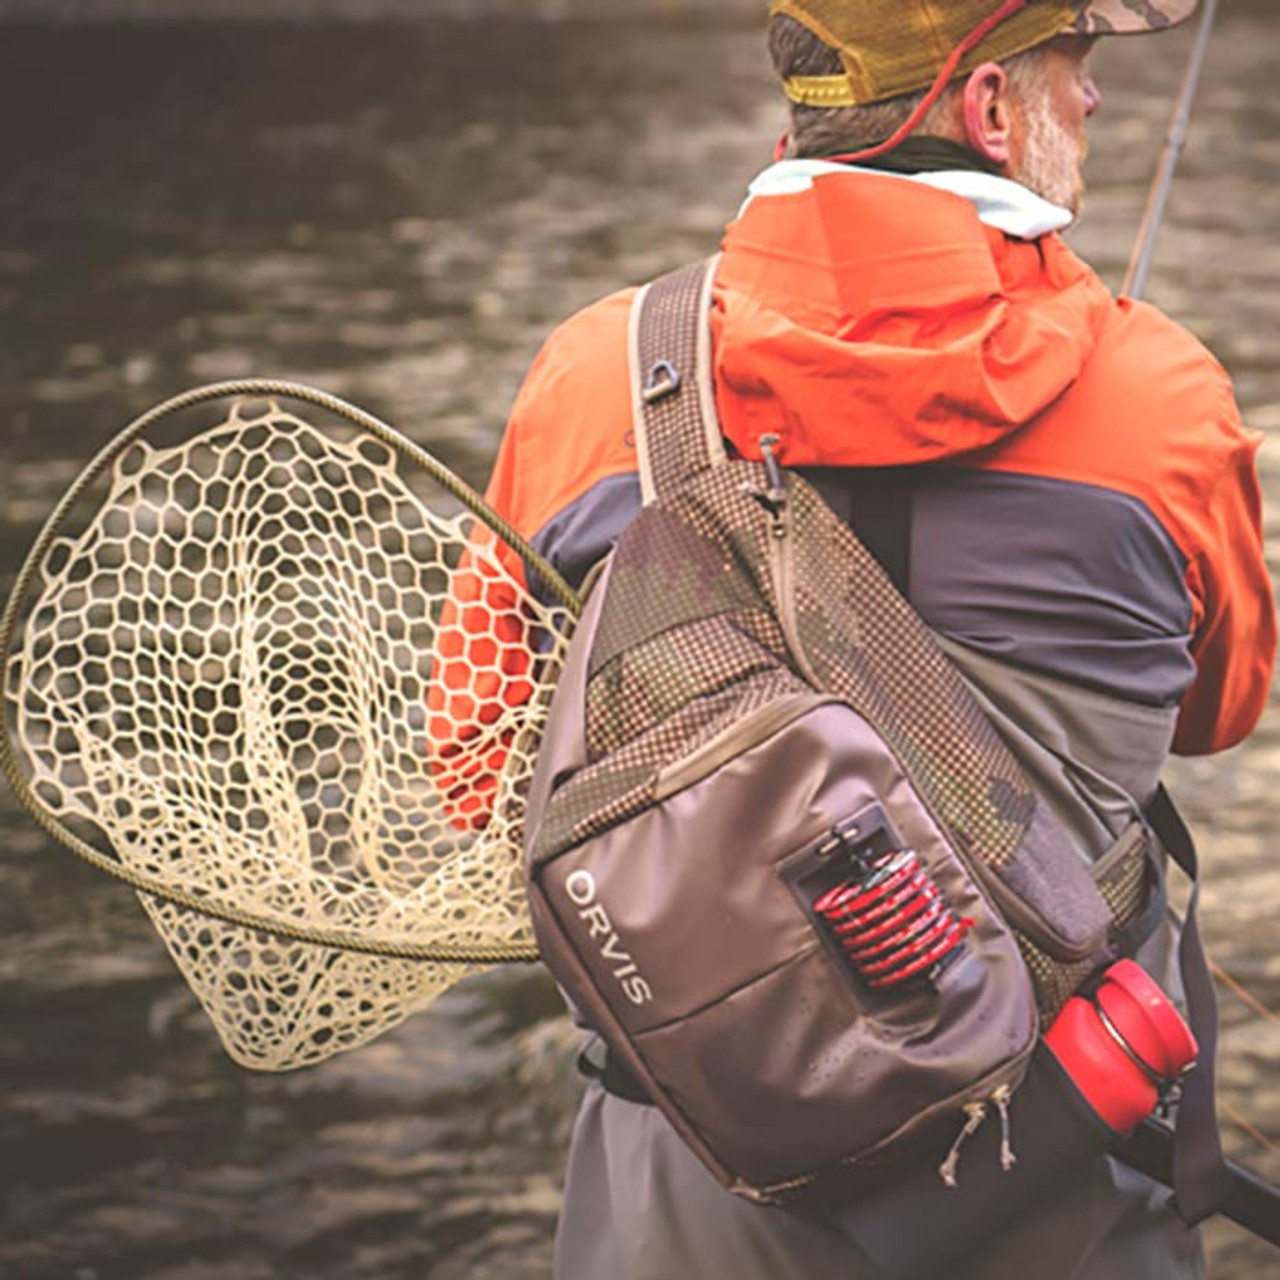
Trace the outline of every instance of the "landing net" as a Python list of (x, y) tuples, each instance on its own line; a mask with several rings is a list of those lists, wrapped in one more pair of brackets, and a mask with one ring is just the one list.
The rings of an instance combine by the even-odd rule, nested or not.
[[(244, 383), (190, 393), (125, 430), (62, 501), (24, 568), (5, 615), (5, 769), (20, 798), (48, 830), (80, 854), (140, 889), (141, 901), (234, 1060), (260, 1070), (298, 1067), (363, 1043), (428, 1005), (457, 979), (489, 963), (535, 956), (520, 874), (524, 803), (550, 690), (562, 660), (576, 601), (531, 550), (482, 524), (480, 500), (416, 446), (349, 405), (289, 384)], [(162, 448), (141, 438), (161, 419), (235, 391), (253, 395), (265, 387), (271, 398), (236, 399), (215, 423)], [(343, 420), (322, 430), (282, 406), (285, 396), (304, 398)], [(543, 603), (526, 587), (520, 564), (541, 566)], [(106, 495), (88, 502), (96, 473)]]

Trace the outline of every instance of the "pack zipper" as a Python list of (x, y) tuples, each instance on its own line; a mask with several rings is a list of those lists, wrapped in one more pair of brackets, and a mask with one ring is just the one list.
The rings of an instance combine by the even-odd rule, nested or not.
[[(1035, 1040), (1023, 1052), (952, 1097), (933, 1104), (865, 1151), (839, 1159), (838, 1166), (844, 1168), (868, 1167), (882, 1151), (893, 1146), (905, 1136), (938, 1122), (949, 1112), (960, 1112), (965, 1118), (963, 1125), (937, 1172), (949, 1189), (958, 1186), (958, 1166), (963, 1148), (994, 1110), (1000, 1118), (1001, 1128), (1000, 1166), (1003, 1172), (1010, 1172), (1018, 1161), (1012, 1147), (1010, 1109), (1015, 1091), (1019, 1087), (1035, 1044)], [(761, 1187), (738, 1183), (735, 1189), (747, 1198), (766, 1204), (786, 1204), (822, 1179), (822, 1172), (812, 1172)]]
[(811, 687), (820, 692), (827, 692), (809, 660), (800, 640), (795, 595), (793, 588), (794, 566), (793, 508), (788, 499), (787, 478), (779, 466), (773, 451), (778, 437), (764, 436), (760, 442), (771, 487), (766, 495), (754, 490), (753, 495), (770, 512), (771, 520), (768, 554), (777, 603), (777, 611), (789, 652), (800, 674)]
[(958, 1168), (963, 1148), (982, 1126), (990, 1112), (989, 1103), (999, 1115), (1001, 1127), (1000, 1165), (1003, 1172), (1010, 1172), (1018, 1161), (1012, 1149), (1010, 1111), (1013, 1089), (1007, 1084), (1002, 1084), (987, 1099), (970, 1102), (963, 1109), (967, 1119), (937, 1171), (945, 1186), (952, 1191), (959, 1186)]

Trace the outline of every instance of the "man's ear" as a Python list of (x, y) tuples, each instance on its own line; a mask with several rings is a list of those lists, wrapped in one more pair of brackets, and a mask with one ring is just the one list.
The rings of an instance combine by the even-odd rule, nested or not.
[(1010, 164), (1013, 115), (1009, 82), (1005, 70), (996, 62), (987, 62), (975, 69), (968, 77), (963, 90), (963, 124), (968, 147), (1000, 167)]

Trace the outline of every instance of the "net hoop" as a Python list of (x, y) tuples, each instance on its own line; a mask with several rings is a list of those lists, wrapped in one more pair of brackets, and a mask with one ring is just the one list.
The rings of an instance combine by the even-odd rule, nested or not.
[[(14, 642), (36, 581), (51, 549), (83, 495), (146, 431), (164, 418), (217, 399), (256, 400), (291, 400), (317, 407), (358, 427), (428, 475), (521, 557), (527, 570), (573, 619), (582, 611), (582, 599), (528, 542), (485, 503), (478, 493), (424, 449), (375, 416), (335, 396), (306, 385), (283, 380), (247, 379), (211, 383), (175, 396), (134, 419), (98, 452), (68, 489), (46, 521), (20, 567), (0, 620), (0, 663), (7, 676), (14, 657)], [(411, 938), (369, 937), (351, 929), (315, 926), (242, 908), (212, 892), (192, 892), (105, 855), (52, 814), (27, 781), (15, 750), (16, 733), (7, 686), (0, 703), (0, 767), (21, 806), (46, 833), (92, 866), (150, 898), (256, 933), (358, 955), (468, 967), (537, 960), (537, 950), (531, 943), (502, 944), (425, 942)]]

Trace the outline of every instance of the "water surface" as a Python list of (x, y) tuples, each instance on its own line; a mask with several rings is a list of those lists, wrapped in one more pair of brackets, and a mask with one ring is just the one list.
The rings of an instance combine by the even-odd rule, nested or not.
[[(251, 374), (296, 377), (365, 404), (481, 484), (518, 382), (551, 324), (586, 301), (709, 251), (783, 124), (749, 8), (654, 4), (588, 21), (583, 5), (546, 5), (524, 18), (511, 5), (453, 6), (454, 17), (426, 22), (0, 25), (0, 315), (0, 568), (9, 576), (43, 516), (86, 458), (134, 413), (197, 382)], [(0, 813), (0, 1276), (37, 1280), (250, 1280), (281, 1276), (516, 1280), (547, 1276), (564, 1141), (575, 1091), (554, 993), (534, 970), (516, 969), (473, 982), (374, 1046), (295, 1076), (252, 1076), (229, 1063), (131, 896), (51, 846), (5, 798)], [(1208, 342), (1233, 373), (1248, 420), (1270, 434), (1262, 459), (1273, 569), (1280, 558), (1280, 373), (1274, 351), (1280, 324), (1280, 102), (1272, 91), (1280, 15), (1270, 3), (1232, 4), (1223, 18), (1149, 292)], [(1280, 714), (1273, 705), (1251, 743), (1223, 758), (1178, 766), (1174, 777), (1211, 869), (1204, 924), (1215, 957), (1273, 1008), (1280, 1004), (1280, 965), (1272, 943), (1280, 880), (1270, 841), (1280, 765)], [(1089, 209), (1073, 240), (1113, 284), (1119, 283), (1189, 40), (1185, 33), (1099, 55), (1106, 106), (1095, 131)], [(1280, 1139), (1280, 1032), (1227, 994), (1223, 1069), (1225, 1106)], [(1280, 1273), (1273, 1258), (1234, 1229), (1213, 1229), (1214, 1276), (1230, 1280)], [(1232, 1154), (1280, 1179), (1280, 1161), (1229, 1121)]]

